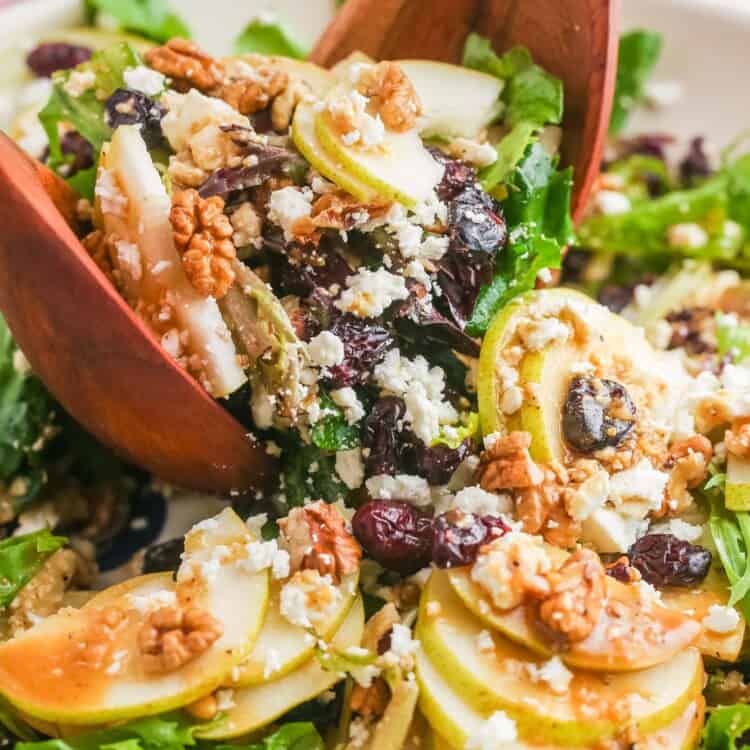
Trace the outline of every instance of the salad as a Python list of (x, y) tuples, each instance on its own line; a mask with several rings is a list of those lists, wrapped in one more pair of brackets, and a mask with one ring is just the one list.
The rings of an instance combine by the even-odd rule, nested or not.
[(27, 750), (339, 749), (576, 750), (736, 749), (750, 745), (750, 689), (744, 639), (750, 601), (750, 283), (743, 276), (750, 257), (750, 163), (739, 142), (716, 158), (701, 137), (681, 145), (666, 135), (620, 136), (630, 111), (642, 102), (662, 41), (654, 32), (636, 31), (623, 36), (609, 151), (591, 203), (575, 229), (570, 214), (573, 172), (559, 163), (564, 87), (519, 47), (499, 55), (476, 33), (467, 38), (461, 66), (418, 60), (376, 61), (357, 53), (328, 71), (311, 64), (289, 31), (264, 15), (241, 33), (235, 56), (215, 58), (190, 39), (186, 24), (161, 3), (90, 2), (94, 26), (43, 39), (25, 58), (35, 78), (8, 132), (75, 190), (80, 242), (168, 353), (279, 460), (275, 486), (199, 502), (199, 517), (183, 536), (160, 537), (167, 505), (181, 503), (181, 493), (119, 461), (78, 427), (39, 382), (4, 327), (0, 332), (0, 722), (4, 746)]

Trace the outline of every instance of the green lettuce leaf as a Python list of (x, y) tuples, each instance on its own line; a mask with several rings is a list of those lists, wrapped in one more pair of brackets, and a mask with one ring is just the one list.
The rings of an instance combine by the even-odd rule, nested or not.
[(661, 54), (663, 40), (660, 33), (640, 29), (623, 34), (620, 40), (615, 96), (609, 130), (611, 135), (616, 135), (623, 129), (631, 112), (641, 101), (645, 85)]
[(335, 404), (328, 393), (321, 391), (319, 399), (321, 409), (324, 415), (312, 428), (310, 434), (313, 444), (322, 450), (335, 452), (336, 451), (353, 449), (360, 444), (359, 431), (358, 426), (348, 424), (342, 409)]
[(335, 457), (314, 445), (301, 445), (297, 442), (287, 441), (282, 458), (282, 488), (278, 499), (283, 508), (302, 506), (306, 500), (315, 500), (322, 499), (330, 503), (346, 499), (349, 490), (339, 478), (335, 468)]
[(307, 57), (309, 51), (295, 39), (286, 26), (274, 18), (266, 19), (263, 15), (252, 20), (235, 40), (234, 47), (236, 54), (255, 53), (270, 55), (278, 55), (298, 59), (303, 59)]
[(557, 172), (555, 162), (538, 142), (530, 146), (524, 159), (515, 169), (508, 182), (508, 195), (502, 204), (504, 215), (510, 231), (508, 245), (499, 253), (493, 282), (481, 289), (470, 320), (465, 328), (471, 336), (482, 335), (497, 312), (517, 295), (534, 288), (537, 275), (543, 268), (560, 268), (562, 248), (571, 242), (573, 238), (570, 204), (572, 185), (572, 168)]
[(29, 534), (10, 537), (0, 542), (0, 609), (9, 605), (18, 593), (36, 574), (47, 559), (67, 542), (66, 538), (52, 535), (49, 530), (45, 529)]
[[(95, 52), (90, 60), (74, 69), (80, 72), (92, 71), (95, 75), (94, 85), (75, 98), (65, 90), (65, 83), (74, 71), (65, 71), (53, 77), (54, 84), (50, 98), (38, 116), (49, 140), (49, 167), (56, 170), (67, 165), (71, 161), (61, 151), (59, 125), (64, 123), (72, 127), (91, 143), (97, 160), (101, 146), (111, 137), (111, 130), (105, 119), (105, 101), (116, 89), (124, 86), (123, 74), (126, 69), (139, 65), (141, 61), (137, 53), (125, 42)], [(75, 175), (70, 182), (84, 197), (92, 199), (96, 170), (96, 165), (82, 174)]]
[(741, 362), (750, 356), (750, 325), (737, 322), (735, 317), (717, 313), (716, 320), (716, 332), (718, 347), (720, 355), (731, 354), (733, 362)]
[(505, 83), (501, 96), (504, 107), (504, 121), (511, 131), (497, 144), (498, 160), (480, 173), (481, 183), (486, 190), (490, 190), (504, 180), (523, 156), (530, 143), (534, 141), (538, 132), (547, 124), (561, 123), (563, 111), (563, 91), (562, 82), (534, 63), (528, 50), (522, 47), (513, 48), (500, 57), (495, 53), (488, 39), (472, 32), (466, 40), (463, 55), (463, 65), (502, 79)]
[(250, 745), (219, 745), (214, 750), (323, 750), (324, 745), (321, 737), (312, 722), (291, 722), (284, 725), (272, 734), (264, 738), (261, 742)]
[[(712, 709), (703, 730), (701, 749), (706, 750), (739, 750), (737, 742), (750, 728), (750, 705), (740, 704), (729, 706)], [(744, 743), (741, 747), (745, 747)]]
[(183, 20), (172, 11), (167, 0), (85, 0), (87, 8), (94, 19), (101, 14), (116, 21), (122, 30), (131, 32), (158, 43), (163, 43), (174, 37), (191, 38), (190, 30)]

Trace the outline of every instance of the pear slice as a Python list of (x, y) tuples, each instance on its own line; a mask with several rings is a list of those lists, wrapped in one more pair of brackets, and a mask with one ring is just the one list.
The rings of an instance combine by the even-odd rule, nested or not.
[[(700, 654), (695, 648), (686, 648), (667, 663), (641, 671), (612, 674), (578, 671), (574, 675), (565, 694), (558, 694), (526, 669), (525, 665), (539, 666), (537, 657), (531, 652), (496, 634), (490, 634), (495, 648), (491, 652), (480, 650), (480, 635), (485, 629), (484, 624), (468, 611), (453, 590), (448, 577), (432, 575), (423, 593), (416, 633), (428, 657), (456, 692), (480, 713), (488, 714), (501, 709), (517, 722), (519, 737), (564, 745), (593, 745), (616, 734), (621, 727), (633, 725), (641, 734), (655, 731), (669, 724), (681, 714), (702, 688), (703, 666)], [(440, 608), (436, 615), (429, 603), (438, 601)]]
[[(360, 182), (364, 182), (382, 198), (398, 201), (410, 209), (430, 199), (444, 172), (444, 167), (437, 162), (425, 147), (417, 131), (413, 130), (399, 133), (386, 130), (382, 143), (377, 146), (366, 148), (357, 145), (347, 146), (333, 128), (330, 113), (325, 108), (315, 116), (315, 130), (319, 143), (331, 159), (341, 164), (344, 170)], [(327, 102), (347, 95), (348, 87), (341, 84), (330, 91)]]
[(422, 135), (426, 137), (434, 136), (474, 138), (497, 118), (501, 110), (500, 96), (504, 85), (503, 81), (493, 76), (460, 66), (428, 60), (398, 60), (398, 64), (410, 79), (421, 101), (423, 114), (420, 124)]
[(750, 460), (741, 458), (733, 454), (729, 454), (727, 461), (727, 470), (725, 494), (725, 505), (728, 510), (737, 511), (750, 511)]
[[(288, 74), (291, 79), (304, 82), (318, 99), (322, 97), (337, 83), (337, 77), (330, 71), (312, 62), (278, 55), (263, 56), (264, 63), (276, 70), (280, 70)], [(242, 54), (226, 58), (226, 62), (237, 60), (243, 61), (254, 67), (256, 55), (252, 54)]]
[[(656, 604), (644, 607), (636, 587), (626, 585), (607, 576), (607, 601), (618, 604), (618, 610), (625, 613), (624, 617), (614, 618), (608, 609), (604, 611), (590, 636), (584, 640), (573, 644), (568, 649), (558, 652), (561, 659), (570, 666), (593, 671), (622, 672), (645, 669), (668, 661), (696, 641), (702, 629), (697, 620), (677, 610)], [(506, 612), (498, 610), (488, 602), (481, 589), (471, 578), (468, 568), (459, 568), (446, 572), (435, 572), (432, 576), (446, 576), (464, 605), (481, 621), (515, 642), (542, 656), (550, 657), (557, 653), (552, 647), (549, 639), (537, 624), (534, 607), (522, 605)], [(627, 628), (627, 635), (613, 641), (608, 635), (616, 628), (620, 630)]]
[(180, 331), (186, 331), (189, 336), (189, 351), (203, 363), (206, 380), (214, 397), (228, 396), (247, 380), (237, 360), (237, 351), (214, 298), (201, 296), (192, 285), (184, 272), (180, 256), (175, 246), (170, 218), (171, 200), (153, 163), (137, 126), (119, 126), (104, 154), (103, 165), (109, 171), (128, 203), (119, 211), (104, 210), (108, 205), (102, 202), (100, 189), (97, 201), (97, 211), (102, 216), (107, 234), (114, 234), (130, 245), (125, 254), (118, 253), (115, 259), (128, 258), (128, 263), (120, 262), (120, 274), (128, 302), (134, 307), (140, 303), (162, 306), (165, 299), (170, 305)]
[[(329, 640), (337, 631), (353, 605), (357, 595), (358, 573), (345, 576), (339, 586), (342, 593), (340, 606), (333, 611), (327, 620), (316, 625), (314, 634), (301, 627), (292, 624), (280, 613), (279, 602), (282, 583), (272, 582), (270, 601), (263, 627), (250, 654), (232, 673), (228, 684), (232, 687), (245, 687), (279, 679), (312, 658), (318, 639)], [(272, 656), (273, 671), (268, 671), (269, 656)]]
[[(268, 725), (293, 708), (320, 695), (334, 686), (341, 678), (340, 674), (324, 670), (314, 656), (305, 664), (278, 680), (235, 690), (233, 696), (234, 706), (226, 712), (223, 721), (200, 734), (202, 739), (222, 740), (246, 735)], [(364, 606), (359, 596), (330, 643), (334, 649), (343, 650), (360, 644), (364, 630)]]
[(376, 189), (353, 175), (349, 172), (342, 162), (328, 154), (319, 142), (315, 127), (316, 114), (313, 103), (301, 101), (296, 108), (291, 130), (291, 134), (294, 142), (299, 151), (310, 164), (325, 177), (361, 200), (366, 201), (376, 200), (378, 196)]
[[(0, 691), (8, 701), (24, 713), (45, 721), (70, 725), (92, 725), (150, 715), (180, 707), (206, 695), (224, 683), (228, 674), (249, 652), (261, 628), (268, 600), (268, 572), (251, 574), (236, 564), (246, 544), (253, 540), (244, 522), (229, 508), (186, 535), (185, 557), (175, 583), (170, 573), (141, 576), (102, 592), (80, 609), (65, 609), (0, 647)], [(137, 641), (147, 612), (178, 601), (208, 611), (223, 627), (222, 635), (203, 653), (170, 672), (147, 673)], [(104, 624), (109, 612), (120, 614), (120, 622), (113, 627)], [(218, 548), (231, 553), (225, 558), (216, 556)]]

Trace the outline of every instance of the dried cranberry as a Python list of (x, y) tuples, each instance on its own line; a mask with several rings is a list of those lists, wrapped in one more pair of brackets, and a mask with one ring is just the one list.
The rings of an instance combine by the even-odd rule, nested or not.
[(140, 91), (125, 88), (121, 88), (114, 91), (105, 103), (106, 119), (110, 127), (114, 129), (122, 125), (139, 125), (146, 144), (151, 148), (157, 146), (162, 139), (161, 120), (167, 112), (163, 107)]
[(714, 312), (708, 307), (691, 307), (673, 311), (667, 315), (666, 319), (672, 328), (672, 334), (669, 345), (669, 349), (678, 348), (684, 348), (689, 354), (694, 355), (716, 352), (716, 345), (710, 340), (715, 319)]
[(481, 517), (456, 511), (450, 511), (437, 517), (433, 523), (432, 560), (438, 568), (450, 568), (470, 565), (475, 561), (481, 547), (492, 539), (504, 535), (510, 529), (501, 519), (489, 516)]
[(368, 475), (377, 475), (381, 474), (394, 475), (399, 472), (400, 456), (400, 438), (399, 434), (402, 428), (402, 421), (406, 411), (404, 402), (399, 398), (392, 396), (385, 396), (376, 401), (365, 420), (362, 435), (362, 443), (367, 452), (365, 460), (365, 464)]
[(625, 155), (641, 155), (650, 156), (665, 161), (666, 159), (666, 147), (673, 143), (675, 139), (672, 135), (656, 133), (654, 134), (643, 134), (623, 142), (622, 146)]
[(561, 283), (565, 284), (578, 283), (583, 280), (583, 274), (587, 267), (592, 256), (590, 252), (582, 248), (574, 247), (570, 247), (566, 253), (563, 262), (561, 274)]
[(324, 237), (314, 259), (303, 257), (296, 258), (293, 253), (278, 254), (274, 260), (275, 273), (279, 288), (286, 294), (292, 294), (305, 297), (322, 288), (327, 290), (336, 284), (343, 289), (347, 277), (353, 275), (353, 270), (342, 254), (335, 250), (328, 251)]
[(638, 577), (637, 573), (631, 565), (626, 556), (621, 556), (613, 562), (605, 566), (605, 571), (607, 575), (622, 583), (628, 584), (635, 580), (634, 575)]
[(384, 567), (405, 574), (412, 573), (429, 564), (431, 555), (433, 519), (407, 502), (398, 500), (370, 500), (358, 509), (352, 521), (354, 535), (369, 555)]
[(656, 586), (690, 586), (703, 580), (708, 573), (712, 559), (711, 551), (680, 539), (671, 534), (649, 534), (637, 540), (627, 553), (631, 563), (640, 573), (644, 580)]
[(493, 253), (507, 241), (507, 230), (504, 220), (496, 213), (494, 203), (489, 195), (476, 186), (472, 186), (465, 189), (450, 202), (448, 216), (449, 224), (453, 241), (466, 248), (473, 253)]
[(68, 157), (73, 157), (68, 165), (65, 177), (69, 177), (81, 170), (87, 169), (93, 165), (94, 161), (94, 154), (92, 145), (76, 131), (67, 131), (62, 136), (60, 140), (60, 148), (62, 153)]
[(476, 170), (462, 161), (450, 158), (437, 149), (431, 149), (432, 156), (444, 166), (444, 174), (436, 189), (439, 200), (446, 201), (452, 200), (467, 187), (476, 183)]
[(391, 334), (381, 325), (349, 315), (343, 315), (333, 320), (328, 329), (344, 343), (344, 363), (329, 368), (327, 378), (331, 385), (337, 388), (366, 383), (370, 376), (375, 365), (379, 363), (394, 343)]
[(411, 434), (410, 438), (402, 448), (403, 461), (402, 462), (404, 470), (408, 473), (417, 475), (425, 479), (432, 487), (447, 484), (460, 463), (468, 456), (470, 451), (471, 441), (467, 439), (454, 449), (446, 445), (425, 446), (423, 442)]
[(55, 71), (70, 69), (90, 59), (93, 51), (87, 47), (60, 42), (50, 42), (37, 45), (27, 56), (26, 61), (27, 65), (34, 74), (41, 77), (50, 77)]
[(437, 298), (437, 303), (462, 329), (470, 318), (481, 287), (491, 281), (495, 265), (494, 257), (487, 254), (472, 254), (464, 248), (453, 248), (439, 261), (437, 279), (442, 294)]
[(616, 381), (605, 379), (576, 377), (571, 381), (563, 408), (562, 426), (565, 439), (576, 450), (587, 453), (610, 446), (617, 447), (632, 429), (635, 422), (636, 409), (625, 387)]
[(680, 162), (679, 169), (680, 176), (684, 184), (689, 186), (694, 185), (696, 181), (708, 177), (714, 172), (709, 159), (705, 151), (705, 139), (702, 137), (696, 137), (691, 140), (688, 152), (684, 159)]

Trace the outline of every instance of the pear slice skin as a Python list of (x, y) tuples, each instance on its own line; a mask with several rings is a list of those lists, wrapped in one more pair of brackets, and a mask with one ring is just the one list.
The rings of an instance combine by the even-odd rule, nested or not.
[(733, 454), (729, 454), (727, 461), (727, 471), (725, 495), (725, 505), (728, 510), (737, 511), (750, 511), (750, 460), (741, 458)]
[[(151, 715), (187, 705), (222, 685), (230, 672), (250, 651), (265, 618), (269, 587), (267, 570), (257, 574), (246, 573), (230, 563), (220, 565), (216, 574), (204, 583), (192, 579), (175, 584), (170, 573), (148, 575), (135, 578), (104, 591), (78, 610), (68, 609), (51, 616), (31, 630), (0, 646), (0, 693), (21, 712), (45, 721), (67, 725), (93, 725)], [(225, 632), (207, 651), (175, 671), (155, 675), (145, 673), (138, 658), (137, 635), (145, 617), (127, 596), (147, 597), (157, 592), (179, 592), (181, 598), (188, 597), (194, 605), (206, 610), (222, 623)], [(186, 537), (186, 552), (199, 561), (209, 559), (212, 549), (220, 544), (249, 542), (252, 538), (246, 526), (234, 512), (228, 509), (217, 516), (218, 528), (213, 531), (192, 531)], [(99, 660), (89, 647), (104, 608), (108, 607), (120, 609), (126, 617)]]
[[(288, 74), (290, 78), (303, 82), (308, 85), (313, 94), (318, 98), (323, 97), (337, 82), (336, 76), (329, 70), (311, 62), (278, 55), (267, 56), (269, 65), (277, 70), (281, 70)], [(227, 59), (247, 60), (253, 55), (237, 55)]]
[[(386, 131), (383, 143), (376, 148), (364, 149), (359, 146), (346, 146), (333, 129), (329, 113), (324, 109), (315, 116), (315, 130), (319, 143), (331, 159), (341, 164), (347, 172), (368, 185), (382, 198), (398, 201), (408, 208), (412, 208), (431, 197), (444, 172), (444, 167), (434, 159), (424, 146), (415, 129), (401, 133)], [(344, 86), (335, 88), (330, 92), (329, 97), (345, 94), (347, 90)]]
[(429, 60), (412, 59), (396, 61), (409, 78), (419, 97), (422, 106), (421, 131), (424, 137), (434, 136), (474, 138), (497, 118), (501, 108), (500, 95), (504, 86), (503, 81), (493, 76), (461, 66)]
[[(300, 666), (313, 657), (317, 640), (304, 628), (294, 625), (281, 615), (279, 608), (279, 598), (282, 584), (274, 581), (271, 585), (271, 593), (269, 605), (263, 627), (248, 657), (233, 671), (228, 684), (233, 688), (244, 687), (277, 680)], [(339, 586), (343, 595), (340, 607), (324, 622), (319, 624), (315, 629), (317, 637), (327, 641), (336, 633), (354, 604), (357, 594), (358, 572), (344, 578)], [(275, 653), (279, 666), (267, 678), (265, 674), (266, 657), (272, 649)]]
[[(643, 733), (655, 731), (671, 723), (686, 707), (702, 687), (703, 665), (698, 649), (687, 648), (667, 663), (645, 670), (634, 672), (603, 675), (593, 672), (577, 671), (566, 695), (558, 695), (532, 680), (524, 670), (514, 675), (502, 666), (507, 663), (537, 663), (534, 654), (495, 633), (492, 637), (495, 645), (495, 658), (479, 650), (478, 639), (485, 626), (465, 608), (446, 577), (432, 575), (423, 593), (417, 628), (417, 636), (429, 658), (457, 693), (482, 714), (501, 709), (517, 722), (520, 737), (568, 746), (592, 745), (615, 734), (620, 723), (632, 723)], [(636, 692), (642, 697), (630, 711), (629, 721), (611, 718), (615, 703)], [(587, 712), (584, 719), (580, 712), (582, 688), (597, 696), (601, 709), (596, 717)], [(440, 613), (431, 616), (426, 613), (429, 601), (439, 601)]]
[[(325, 671), (314, 655), (307, 663), (278, 680), (235, 690), (233, 698), (235, 706), (227, 711), (222, 722), (200, 734), (201, 739), (220, 740), (243, 736), (266, 726), (290, 710), (330, 689), (341, 679), (337, 673)], [(358, 596), (331, 643), (334, 648), (342, 650), (352, 646), (359, 646), (364, 630), (364, 605)]]
[[(635, 615), (633, 637), (624, 638), (619, 644), (610, 640), (606, 634), (618, 622), (605, 612), (590, 636), (558, 654), (567, 665), (586, 670), (609, 672), (625, 672), (645, 669), (668, 661), (696, 641), (702, 630), (698, 620), (671, 607), (654, 605), (648, 611), (639, 606), (636, 590), (607, 576), (607, 601), (618, 601)], [(496, 609), (484, 596), (481, 588), (471, 579), (468, 568), (458, 568), (450, 571), (433, 573), (438, 577), (447, 576), (454, 591), (469, 610), (482, 622), (513, 641), (544, 657), (552, 657), (556, 653), (542, 633), (534, 627), (534, 611), (529, 607), (522, 605), (506, 612)], [(660, 626), (665, 634), (663, 641), (656, 643), (646, 637), (655, 626)]]
[(375, 200), (379, 197), (377, 191), (371, 186), (351, 174), (341, 162), (324, 150), (317, 136), (315, 126), (316, 113), (313, 104), (302, 101), (295, 111), (291, 132), (292, 138), (296, 146), (305, 159), (326, 178), (364, 202)]

